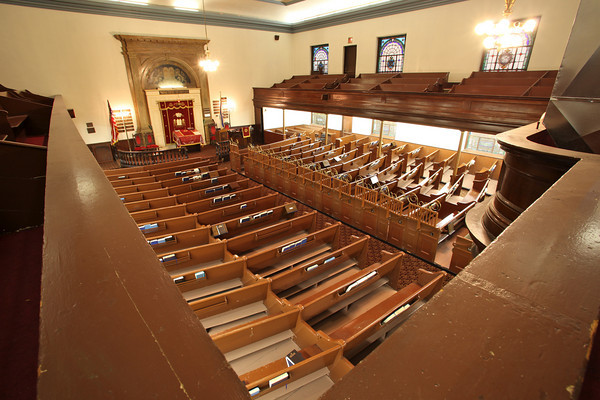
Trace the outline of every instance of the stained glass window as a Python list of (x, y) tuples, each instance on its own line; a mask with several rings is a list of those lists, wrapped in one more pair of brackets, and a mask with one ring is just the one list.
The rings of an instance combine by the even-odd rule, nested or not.
[(314, 74), (327, 74), (328, 72), (329, 44), (322, 44), (324, 45), (311, 46), (312, 59), (312, 63), (311, 72)]
[[(522, 71), (527, 69), (537, 30), (537, 23), (536, 28), (532, 33), (525, 33), (525, 39), (521, 46), (500, 49), (494, 48), (485, 50), (481, 65), (481, 71)], [(511, 22), (515, 23), (523, 23), (524, 20), (519, 20)]]
[(406, 35), (397, 35), (395, 36), (378, 38), (378, 50), (377, 69), (377, 73), (387, 73), (402, 72), (405, 51)]

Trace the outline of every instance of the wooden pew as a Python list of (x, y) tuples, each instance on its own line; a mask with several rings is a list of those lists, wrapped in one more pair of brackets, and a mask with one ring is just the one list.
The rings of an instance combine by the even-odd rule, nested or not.
[[(172, 273), (171, 276), (187, 302), (194, 311), (198, 310), (205, 312), (209, 310), (213, 307), (218, 307), (221, 299), (220, 294), (229, 292), (236, 289), (256, 285), (266, 286), (267, 282), (258, 280), (255, 276), (248, 272), (244, 265), (243, 260), (232, 260), (210, 266), (201, 266), (193, 270), (193, 268), (181, 273)], [(206, 298), (209, 302), (205, 302)]]
[(263, 277), (268, 277), (274, 279), (285, 271), (293, 269), (327, 253), (334, 249), (338, 240), (339, 230), (340, 223), (336, 223), (314, 232), (308, 232), (294, 238), (294, 242), (300, 242), (297, 246), (288, 249), (289, 245), (287, 241), (283, 243), (279, 242), (255, 252), (253, 254), (246, 256), (246, 263), (247, 267), (250, 271)]
[(197, 174), (218, 169), (220, 165), (213, 163), (208, 163), (208, 159), (201, 160), (197, 162), (191, 162), (188, 164), (169, 167), (160, 169), (136, 172), (127, 171), (131, 168), (125, 168), (117, 170), (109, 170), (104, 172), (115, 171), (121, 172), (121, 174), (111, 175), (107, 175), (107, 177), (113, 186), (116, 187), (134, 184), (133, 180), (143, 178), (154, 177), (154, 181), (158, 181), (178, 177)]
[[(228, 205), (224, 205), (220, 203), (221, 207), (208, 209), (197, 214), (198, 221), (200, 221), (204, 224), (211, 225), (233, 218), (245, 215), (251, 212), (255, 212), (276, 206), (279, 196), (275, 193), (268, 194), (264, 196), (258, 197), (243, 196), (246, 192), (242, 191), (239, 194), (240, 200), (242, 204), (237, 203)], [(256, 191), (252, 189), (248, 189), (248, 191), (253, 190), (255, 193)], [(194, 205), (191, 203), (186, 206)], [(198, 210), (199, 206), (195, 209)]]
[[(245, 384), (249, 392), (254, 398), (265, 396), (281, 388), (289, 387), (304, 377), (318, 371), (322, 371), (324, 367), (332, 364), (341, 357), (341, 348), (339, 344), (323, 336), (318, 335), (304, 322), (299, 319), (298, 310), (294, 310), (213, 336), (214, 343), (221, 351), (231, 366)], [(319, 393), (312, 393), (318, 396), (334, 384), (331, 379)], [(289, 366), (285, 359), (288, 355), (298, 361)], [(326, 369), (321, 376), (328, 376)], [(299, 356), (292, 356), (298, 352)], [(316, 389), (311, 386), (312, 392)]]
[[(133, 183), (129, 185), (125, 185), (115, 186), (115, 191), (119, 194), (123, 194), (148, 191), (163, 188), (172, 188), (171, 194), (176, 194), (190, 185), (197, 182), (211, 182), (218, 183), (219, 179), (214, 179), (217, 178), (227, 179), (226, 176), (229, 177), (237, 175), (232, 173), (227, 168), (222, 168), (217, 170), (203, 172), (196, 175), (187, 176), (168, 179), (158, 179), (154, 182), (150, 181), (147, 183)], [(138, 182), (145, 178), (138, 178), (131, 181)]]
[(420, 303), (436, 294), (443, 284), (444, 272), (433, 273), (423, 270), (419, 270), (417, 282), (412, 283), (373, 305), (365, 312), (358, 314), (361, 310), (353, 310), (349, 315), (351, 319), (346, 321), (341, 325), (330, 324), (324, 331), (333, 339), (340, 339), (344, 341), (344, 354), (350, 356), (375, 340), (385, 335), (405, 320), (402, 315), (409, 315), (416, 308), (420, 307)]
[(350, 271), (355, 271), (366, 267), (369, 236), (364, 236), (360, 238), (352, 235), (350, 244), (340, 248), (335, 246), (330, 250), (318, 256), (297, 264), (269, 278), (271, 281), (271, 289), (282, 298), (288, 299), (294, 303), (299, 296), (305, 296), (311, 291), (334, 279), (339, 279)]
[[(190, 203), (209, 198), (223, 199), (229, 194), (232, 194), (243, 189), (247, 189), (254, 185), (249, 179), (241, 179), (227, 183), (221, 183), (215, 186), (211, 186), (204, 189), (192, 191), (176, 195), (177, 201), (179, 203)], [(211, 200), (215, 203), (215, 199)]]
[[(265, 209), (238, 217), (214, 223), (211, 227), (213, 237), (223, 239), (228, 239), (250, 231), (255, 231), (263, 227), (288, 220), (292, 220), (296, 216), (297, 208), (295, 203), (287, 203), (287, 204)], [(198, 222), (202, 224), (207, 224), (200, 216), (197, 216)]]
[(285, 301), (281, 301), (269, 288), (268, 280), (259, 280), (249, 285), (242, 286), (188, 303), (192, 308), (209, 334), (213, 336), (244, 325), (261, 320), (293, 310), (295, 308)]
[(312, 211), (291, 220), (275, 224), (271, 226), (262, 228), (257, 231), (243, 234), (231, 239), (227, 240), (227, 246), (230, 252), (239, 256), (247, 256), (248, 258), (268, 247), (280, 248), (281, 253), (292, 251), (302, 246), (305, 243), (296, 243), (308, 233), (314, 232), (316, 221), (316, 211)]
[[(216, 266), (229, 262), (238, 260), (231, 253), (227, 251), (226, 243), (222, 241), (220, 242), (212, 243), (174, 252), (164, 253), (158, 254), (157, 257), (167, 271), (174, 279), (176, 283), (188, 281), (188, 276), (192, 280), (198, 279), (196, 273), (209, 267)], [(181, 275), (185, 278), (180, 279)]]
[(157, 254), (163, 254), (170, 253), (215, 242), (211, 235), (210, 227), (202, 227), (165, 234), (153, 235), (147, 236), (147, 240), (150, 245)]
[(163, 188), (138, 192), (127, 193), (119, 195), (120, 199), (125, 203), (144, 201), (166, 197), (175, 197), (178, 204), (186, 203), (209, 197), (212, 197), (218, 194), (249, 187), (249, 179), (238, 179), (241, 177), (235, 173), (224, 177), (211, 178), (211, 180), (195, 182), (169, 188)]
[[(330, 317), (342, 310), (346, 309), (366, 298), (371, 294), (378, 291), (389, 291), (385, 289), (378, 290), (387, 285), (389, 289), (394, 290), (392, 286), (397, 286), (400, 258), (404, 255), (400, 253), (394, 257), (387, 253), (387, 260), (382, 262), (371, 265), (341, 280), (324, 285), (318, 290), (294, 303), (302, 306), (301, 316), (312, 326), (329, 319), (325, 324), (332, 323)], [(374, 301), (368, 301), (372, 304), (380, 300), (378, 295)]]
[[(108, 170), (103, 171), (109, 180), (127, 179), (142, 176), (152, 175), (155, 173), (165, 173), (178, 171), (215, 163), (209, 159), (194, 159), (193, 161), (187, 160), (181, 160), (173, 161), (157, 164)], [(138, 173), (143, 173), (139, 175)]]

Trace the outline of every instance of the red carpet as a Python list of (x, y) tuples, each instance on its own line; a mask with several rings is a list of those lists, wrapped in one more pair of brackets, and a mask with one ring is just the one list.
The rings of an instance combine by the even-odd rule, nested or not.
[(2, 320), (0, 331), (0, 388), (0, 399), (23, 400), (36, 399), (39, 317), (41, 267), (42, 261), (43, 227), (37, 227), (14, 233), (0, 235), (0, 267), (2, 275), (0, 282), (0, 313)]

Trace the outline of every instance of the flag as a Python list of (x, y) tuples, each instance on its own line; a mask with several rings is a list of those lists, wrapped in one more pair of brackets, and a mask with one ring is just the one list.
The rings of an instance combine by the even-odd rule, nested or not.
[(243, 138), (249, 138), (250, 136), (250, 128), (249, 126), (246, 126), (242, 127), (242, 134)]
[(223, 97), (220, 97), (219, 106), (219, 110), (221, 126), (224, 127), (225, 127), (224, 123), (223, 112)]
[(117, 125), (109, 102), (107, 99), (108, 108), (109, 112), (109, 123), (111, 130), (111, 144), (115, 145), (118, 141), (118, 134), (119, 134)]

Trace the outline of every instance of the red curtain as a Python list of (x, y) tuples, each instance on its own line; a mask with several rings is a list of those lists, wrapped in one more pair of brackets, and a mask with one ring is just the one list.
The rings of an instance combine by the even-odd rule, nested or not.
[(172, 132), (181, 129), (188, 129), (192, 130), (195, 129), (195, 124), (193, 110), (193, 100), (178, 100), (176, 101), (168, 101), (159, 103), (162, 116), (164, 132), (165, 132), (165, 139), (167, 144), (174, 142)]

